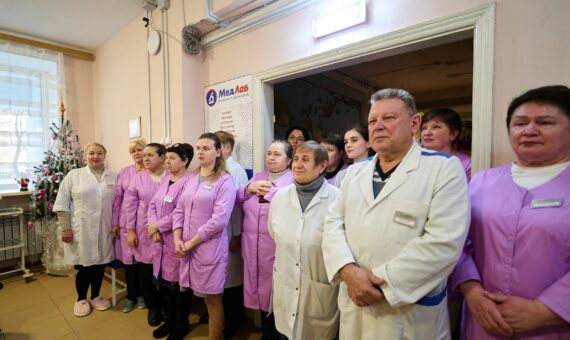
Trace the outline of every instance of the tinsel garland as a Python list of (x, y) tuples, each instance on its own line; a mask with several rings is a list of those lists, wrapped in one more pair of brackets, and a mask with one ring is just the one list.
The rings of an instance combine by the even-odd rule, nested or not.
[(47, 273), (55, 275), (70, 275), (74, 273), (73, 267), (63, 263), (63, 243), (61, 239), (61, 231), (58, 226), (56, 214), (52, 210), (54, 206), (61, 182), (70, 170), (80, 168), (84, 166), (83, 152), (80, 146), (78, 136), (74, 131), (69, 121), (64, 118), (65, 107), (61, 101), (60, 108), (60, 125), (52, 123), (50, 127), (52, 135), (52, 142), (49, 149), (45, 153), (43, 162), (34, 168), (34, 191), (31, 196), (30, 205), (30, 219), (28, 223), (29, 229), (33, 228), (37, 221), (41, 221), (43, 249), (42, 262), (46, 269)]
[(46, 270), (46, 273), (53, 275), (64, 276), (70, 276), (75, 274), (74, 266), (65, 264), (64, 259), (63, 246), (63, 242), (60, 237), (61, 231), (57, 222), (57, 218), (51, 217), (45, 217), (42, 221), (42, 240), (43, 246), (42, 263)]

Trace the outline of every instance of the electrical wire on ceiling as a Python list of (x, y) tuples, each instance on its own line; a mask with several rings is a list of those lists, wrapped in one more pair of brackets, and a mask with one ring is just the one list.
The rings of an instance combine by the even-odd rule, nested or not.
[(154, 27), (152, 23), (152, 16), (151, 16), (149, 24), (150, 28), (162, 34), (165, 34), (170, 38), (175, 41), (183, 47), (184, 45), (181, 41), (174, 36), (167, 32), (158, 28)]
[(182, 4), (182, 12), (184, 27), (186, 27), (187, 26), (185, 14), (186, 13), (185, 8), (185, 0), (181, 0)]
[[(147, 65), (148, 87), (148, 140), (152, 142), (152, 112), (151, 79), (150, 56), (149, 52), (148, 54), (147, 52)], [(149, 27), (149, 23), (152, 18), (152, 14), (151, 12), (147, 10), (146, 12), (147, 18), (151, 17), (150, 18), (148, 22), (146, 21), (145, 20), (146, 24), (145, 26), (147, 31), (147, 38), (148, 36), (151, 28)]]
[(165, 137), (164, 143), (168, 145), (168, 139), (169, 141), (171, 136), (171, 132), (170, 101), (170, 68), (169, 64), (170, 60), (169, 51), (169, 45), (168, 40), (166, 37), (170, 36), (168, 32), (168, 10), (162, 10), (161, 13), (162, 17), (161, 24), (163, 28), (164, 42), (164, 46), (162, 55), (163, 57), (163, 81), (164, 103), (164, 139)]

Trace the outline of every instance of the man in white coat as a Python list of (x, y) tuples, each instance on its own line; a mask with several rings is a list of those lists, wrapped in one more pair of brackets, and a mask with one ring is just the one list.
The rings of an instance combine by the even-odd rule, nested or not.
[(372, 95), (368, 121), (371, 146), (377, 153), (373, 160), (355, 170), (342, 183), (340, 193), (331, 207), (324, 224), (323, 253), (328, 277), (331, 282), (341, 282), (338, 303), (341, 315), (340, 339), (450, 339), (446, 297), (446, 281), (458, 258), (466, 237), (469, 221), (469, 201), (465, 174), (458, 159), (450, 155), (423, 149), (415, 143), (413, 137), (421, 122), (413, 98), (408, 92), (398, 89), (384, 89)]

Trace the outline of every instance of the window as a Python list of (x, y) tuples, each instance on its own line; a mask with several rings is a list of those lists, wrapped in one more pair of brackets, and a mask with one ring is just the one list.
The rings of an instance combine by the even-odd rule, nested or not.
[(44, 157), (44, 151), (49, 150), (51, 139), (50, 125), (58, 121), (58, 105), (60, 97), (62, 54), (38, 48), (4, 41), (0, 41), (0, 191), (17, 191), (19, 187), (15, 179), (25, 177), (33, 181), (33, 167), (41, 163)]

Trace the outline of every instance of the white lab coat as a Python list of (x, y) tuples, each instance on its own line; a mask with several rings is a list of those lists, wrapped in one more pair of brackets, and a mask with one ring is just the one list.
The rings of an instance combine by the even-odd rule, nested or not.
[(367, 307), (357, 307), (348, 296), (345, 282), (341, 283), (339, 295), (339, 306), (341, 314), (340, 339), (450, 339), (446, 299), (434, 306), (426, 306), (415, 303), (423, 297), (436, 295), (444, 290), (448, 276), (453, 269), (465, 241), (470, 218), (467, 182), (463, 168), (457, 158), (423, 149), (415, 142), (376, 198), (373, 197), (372, 178), (378, 155), (342, 181), (341, 191), (331, 208), (324, 225), (323, 250), (328, 278), (335, 283), (341, 280), (338, 271), (346, 264), (354, 262), (386, 281), (381, 287), (386, 300)]
[(351, 164), (346, 168), (340, 171), (339, 172), (335, 178), (335, 182), (334, 185), (338, 188), (340, 188), (342, 182), (345, 177), (350, 177), (352, 173), (365, 164), (369, 161), (369, 159), (365, 159), (365, 160), (355, 163)]
[(290, 339), (332, 339), (337, 335), (339, 313), (337, 305), (338, 285), (329, 283), (323, 261), (322, 246), (322, 227), (328, 208), (338, 194), (338, 189), (325, 181), (304, 211), (302, 212), (295, 184), (290, 185), (282, 189), (274, 196), (270, 207), (268, 229), (276, 244), (276, 250), (273, 274), (272, 309), (275, 316), (276, 329)]
[(60, 185), (59, 190), (54, 206), (53, 211), (70, 211), (73, 236), (73, 243), (64, 243), (64, 260), (67, 264), (88, 266), (109, 263), (114, 259), (113, 244), (111, 231), (112, 227), (112, 208), (116, 187), (116, 175), (105, 169), (99, 182), (88, 167), (73, 169), (66, 175)]
[[(226, 281), (224, 287), (227, 288), (235, 287), (243, 285), (243, 260), (241, 254), (241, 250), (237, 252), (228, 252), (228, 269)], [(226, 161), (226, 167), (227, 171), (231, 176), (238, 191), (239, 190), (248, 183), (248, 178), (245, 169), (230, 156)], [(228, 241), (231, 241), (232, 237), (241, 235), (243, 219), (243, 212), (241, 208), (237, 206), (234, 206), (227, 228)]]

